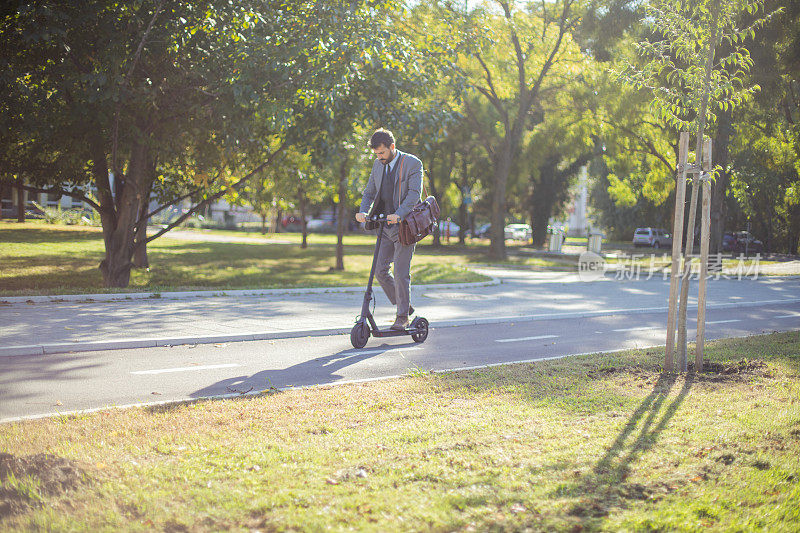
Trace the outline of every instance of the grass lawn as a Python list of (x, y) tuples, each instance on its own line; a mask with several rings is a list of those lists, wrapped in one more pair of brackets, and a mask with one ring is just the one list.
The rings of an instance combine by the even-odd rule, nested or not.
[(215, 401), (105, 412), (2, 425), (0, 434), (0, 530), (251, 531), (340, 530), (393, 531), (706, 531), (798, 531), (800, 520), (800, 332), (709, 342), (706, 352), (713, 368), (707, 373), (680, 375), (659, 373), (664, 349), (603, 354), (434, 375), (419, 369), (398, 380), (300, 390)]
[[(299, 248), (300, 237), (296, 234), (279, 234), (268, 240), (252, 233), (226, 232), (231, 235), (252, 237), (252, 242), (205, 242), (171, 239), (167, 235), (152, 242), (147, 248), (151, 268), (133, 270), (129, 287), (122, 292), (224, 289), (352, 286), (364, 285), (369, 272), (374, 248), (374, 237), (359, 235), (345, 236), (345, 271), (332, 270), (335, 260), (335, 235), (311, 235), (309, 248)], [(0, 221), (0, 296), (105, 292), (98, 266), (105, 254), (100, 228), (82, 226), (57, 226), (33, 222), (21, 224)], [(465, 269), (466, 264), (486, 261), (483, 248), (448, 246), (438, 250), (424, 244), (418, 246), (412, 266), (413, 284), (482, 281), (489, 278)], [(269, 240), (292, 241), (288, 244)]]

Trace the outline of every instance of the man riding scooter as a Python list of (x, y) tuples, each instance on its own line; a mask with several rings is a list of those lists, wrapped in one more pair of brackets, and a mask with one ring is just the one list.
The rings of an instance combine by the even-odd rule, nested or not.
[[(368, 144), (377, 157), (373, 164), (368, 182), (363, 192), (360, 210), (355, 217), (359, 223), (364, 223), (369, 216), (384, 214), (388, 223), (379, 225), (378, 231), (384, 231), (378, 252), (376, 276), (389, 300), (397, 309), (396, 318), (390, 329), (395, 330), (404, 330), (409, 324), (409, 315), (413, 315), (414, 310), (410, 303), (410, 266), (416, 244), (404, 245), (399, 240), (399, 223), (421, 200), (423, 169), (421, 161), (415, 156), (396, 149), (394, 136), (391, 131), (381, 128), (374, 132)], [(389, 272), (391, 263), (394, 263), (394, 276)]]

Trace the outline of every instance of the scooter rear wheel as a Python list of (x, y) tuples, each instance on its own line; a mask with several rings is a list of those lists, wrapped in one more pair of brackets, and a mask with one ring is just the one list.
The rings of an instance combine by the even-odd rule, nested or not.
[(427, 319), (421, 317), (416, 320), (417, 324), (416, 332), (411, 334), (412, 339), (417, 343), (421, 343), (425, 341), (428, 335), (429, 325)]
[(353, 347), (358, 349), (363, 348), (366, 344), (369, 338), (370, 334), (369, 326), (364, 322), (357, 322), (353, 327), (350, 333), (350, 337), (351, 343)]

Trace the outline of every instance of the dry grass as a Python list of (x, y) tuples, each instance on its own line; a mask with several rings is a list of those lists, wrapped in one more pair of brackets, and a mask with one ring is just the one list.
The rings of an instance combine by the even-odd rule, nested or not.
[(101, 529), (191, 531), (254, 530), (482, 531), (487, 530), (743, 530), (796, 531), (800, 526), (800, 334), (796, 332), (709, 343), (713, 372), (683, 375), (660, 374), (663, 350), (633, 351), (445, 374), (423, 374), (389, 382), (289, 391), (239, 399), (100, 413), (0, 426), (0, 450), (24, 458), (45, 452), (81, 466), (82, 482), (56, 494), (43, 491), (35, 474), (2, 485), (31, 495), (27, 507), (0, 520), (3, 530), (96, 530)]

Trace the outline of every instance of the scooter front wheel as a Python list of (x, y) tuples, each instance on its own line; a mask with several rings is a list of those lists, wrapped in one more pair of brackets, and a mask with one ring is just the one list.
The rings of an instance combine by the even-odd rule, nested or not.
[(353, 327), (350, 333), (350, 340), (353, 347), (359, 349), (365, 347), (370, 335), (369, 325), (365, 322), (357, 322)]

